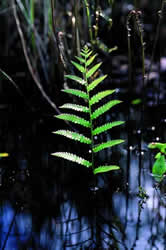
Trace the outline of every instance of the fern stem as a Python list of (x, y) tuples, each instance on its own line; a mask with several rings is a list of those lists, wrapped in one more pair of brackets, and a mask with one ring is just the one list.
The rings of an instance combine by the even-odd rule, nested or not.
[(86, 9), (87, 17), (88, 25), (90, 40), (90, 41), (93, 45), (93, 35), (92, 28), (91, 19), (89, 5), (88, 0), (84, 0), (84, 2)]
[(90, 130), (91, 136), (90, 134), (91, 140), (91, 157), (92, 169), (93, 171), (95, 167), (94, 164), (94, 154), (93, 150), (94, 146), (93, 129), (92, 113), (92, 111), (90, 101), (90, 94), (88, 88), (88, 80), (86, 74), (87, 70), (87, 66), (86, 65), (87, 60), (85, 57), (85, 68), (84, 79), (86, 83), (86, 89), (88, 97), (88, 105), (89, 109), (90, 123)]

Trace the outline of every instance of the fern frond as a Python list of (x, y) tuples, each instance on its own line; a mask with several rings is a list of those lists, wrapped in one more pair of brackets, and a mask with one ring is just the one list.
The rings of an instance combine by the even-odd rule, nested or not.
[(103, 76), (96, 79), (87, 86), (88, 93), (89, 92), (92, 90), (101, 82), (108, 76), (106, 75)]
[(116, 90), (105, 90), (107, 91), (102, 91), (91, 97), (90, 102), (91, 107), (93, 104), (97, 103), (104, 98), (109, 95), (113, 94)]
[(91, 144), (91, 140), (87, 137), (84, 136), (84, 135), (74, 132), (67, 130), (58, 130), (52, 133), (60, 135), (62, 135), (70, 139), (75, 140), (81, 142), (79, 143)]
[(122, 102), (122, 101), (117, 100), (113, 100), (109, 102), (100, 107), (92, 113), (92, 117), (90, 118), (95, 119), (101, 115), (106, 112), (111, 108), (116, 105)]
[(100, 166), (94, 169), (93, 172), (95, 174), (102, 173), (114, 170), (116, 170), (120, 169), (120, 167), (115, 165), (109, 165), (107, 166)]
[(71, 109), (79, 112), (83, 112), (88, 113), (89, 112), (89, 108), (85, 106), (75, 104), (69, 103), (67, 103), (63, 105), (58, 108)]
[(86, 92), (75, 89), (63, 89), (62, 91), (66, 93), (71, 94), (84, 99), (88, 100), (88, 96)]
[(94, 135), (92, 136), (97, 135), (108, 130), (114, 128), (112, 127), (118, 126), (124, 124), (124, 121), (113, 121), (115, 122), (107, 123), (101, 126), (94, 129), (92, 133)]
[(84, 51), (79, 53), (81, 54), (81, 55), (87, 59), (89, 58), (89, 57), (93, 52), (94, 51), (90, 51), (87, 55)]
[(55, 116), (56, 118), (72, 122), (76, 124), (82, 125), (82, 126), (90, 128), (91, 126), (90, 122), (80, 117), (75, 115), (69, 114), (63, 113), (65, 114), (62, 114)]
[(102, 143), (96, 146), (94, 146), (93, 151), (94, 153), (95, 151), (95, 153), (107, 148), (120, 144), (124, 142), (124, 140), (118, 139), (116, 140), (111, 140), (104, 143)]
[(81, 63), (85, 64), (86, 62), (86, 60), (85, 59), (81, 57), (75, 56), (76, 59), (80, 61), (80, 63)]
[(86, 71), (86, 77), (89, 78), (90, 77), (98, 70), (102, 63), (99, 63), (97, 64), (91, 68), (87, 73)]
[(75, 81), (81, 84), (81, 85), (85, 85), (85, 80), (77, 76), (73, 75), (65, 75), (65, 78), (67, 78)]
[(85, 67), (84, 67), (78, 63), (73, 61), (71, 61), (74, 66), (82, 73), (85, 73)]
[(87, 68), (90, 64), (91, 66), (91, 64), (94, 60), (96, 58), (97, 54), (94, 54), (91, 58), (87, 60), (86, 64)]
[(92, 165), (91, 162), (88, 161), (84, 159), (83, 158), (71, 153), (65, 152), (57, 152), (50, 154), (57, 157), (60, 157), (67, 160), (78, 163), (79, 164), (84, 166), (89, 167)]

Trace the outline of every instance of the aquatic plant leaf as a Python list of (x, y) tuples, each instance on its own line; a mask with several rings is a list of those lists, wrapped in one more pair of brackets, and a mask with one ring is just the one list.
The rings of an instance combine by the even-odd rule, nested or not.
[(152, 173), (155, 175), (162, 176), (165, 172), (166, 174), (166, 160), (164, 155), (160, 155), (160, 157), (158, 157), (154, 164), (152, 169)]
[(106, 112), (111, 108), (116, 105), (122, 102), (122, 101), (117, 100), (113, 100), (109, 102), (100, 107), (92, 113), (92, 117), (90, 118), (95, 119), (101, 115)]
[(57, 157), (60, 157), (67, 160), (74, 162), (75, 162), (86, 167), (90, 167), (92, 165), (91, 162), (88, 161), (84, 159), (83, 158), (71, 153), (65, 152), (57, 152), (50, 154)]
[(74, 132), (67, 130), (58, 130), (52, 133), (60, 135), (62, 135), (70, 139), (75, 140), (81, 142), (79, 143), (91, 144), (91, 140), (87, 137), (84, 136), (84, 135)]
[(87, 73), (86, 71), (86, 77), (89, 78), (90, 77), (98, 70), (102, 63), (99, 63), (97, 64), (91, 68)]
[(81, 57), (75, 56), (76, 59), (80, 61), (80, 62), (85, 64), (86, 60), (85, 59)]
[(97, 135), (108, 130), (113, 128), (114, 127), (121, 125), (125, 123), (124, 121), (113, 121), (115, 122), (107, 123), (94, 129), (92, 133), (94, 137), (94, 135)]
[(103, 75), (105, 76), (102, 76), (96, 79), (87, 86), (87, 88), (88, 92), (89, 92), (95, 88), (97, 85), (98, 87), (98, 84), (102, 82), (107, 76), (108, 75)]
[(90, 102), (91, 107), (93, 104), (97, 103), (104, 98), (109, 95), (113, 94), (116, 90), (104, 90), (106, 91), (102, 91), (91, 97)]
[(100, 166), (94, 169), (93, 172), (95, 174), (102, 173), (114, 170), (116, 170), (120, 169), (120, 167), (115, 165), (109, 165), (107, 166)]
[(71, 61), (74, 66), (82, 73), (85, 73), (85, 67), (84, 67), (81, 65), (73, 61)]
[(80, 90), (74, 89), (63, 89), (62, 91), (66, 93), (71, 94), (84, 99), (88, 100), (88, 94), (87, 96), (86, 92)]
[(63, 105), (58, 108), (71, 109), (76, 111), (88, 113), (89, 112), (89, 108), (85, 106), (81, 105), (74, 104), (70, 103), (67, 103)]
[(73, 75), (65, 75), (65, 78), (67, 78), (75, 81), (81, 84), (81, 85), (85, 85), (86, 81), (85, 83), (85, 80), (77, 76)]
[(91, 64), (94, 60), (96, 58), (97, 54), (95, 54), (89, 59), (88, 60), (86, 63), (87, 68), (90, 64), (91, 66)]
[(76, 124), (77, 124), (81, 125), (85, 127), (89, 127), (89, 128), (91, 127), (90, 122), (80, 117), (75, 115), (69, 114), (63, 113), (65, 114), (56, 115), (55, 117), (59, 119), (61, 119), (72, 122)]
[(104, 143), (102, 143), (96, 146), (94, 146), (93, 151), (94, 153), (95, 151), (95, 153), (107, 148), (120, 144), (124, 142), (124, 140), (118, 139), (116, 140), (111, 140)]
[(152, 149), (156, 149), (161, 150), (159, 151), (165, 154), (166, 154), (166, 143), (154, 142), (153, 142), (149, 144), (148, 147), (148, 148)]

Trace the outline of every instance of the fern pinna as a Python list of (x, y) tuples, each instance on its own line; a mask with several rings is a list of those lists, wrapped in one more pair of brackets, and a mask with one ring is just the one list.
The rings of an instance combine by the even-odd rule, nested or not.
[[(94, 75), (99, 68), (102, 63), (98, 63), (93, 66), (90, 65), (95, 61), (96, 54), (92, 55), (93, 51), (89, 50), (87, 46), (83, 46), (85, 47), (80, 51), (81, 57), (76, 57), (78, 62), (71, 61), (72, 63), (82, 75), (82, 78), (75, 75), (66, 75), (65, 77), (74, 81), (80, 85), (82, 85), (83, 90), (77, 89), (66, 89), (62, 91), (85, 100), (85, 105), (79, 105), (71, 103), (67, 103), (60, 107), (60, 108), (68, 110), (73, 110), (79, 113), (88, 113), (89, 119), (85, 119), (77, 115), (69, 113), (63, 113), (56, 116), (57, 118), (77, 124), (82, 126), (89, 130), (89, 138), (79, 133), (67, 130), (59, 130), (53, 133), (64, 136), (71, 139), (85, 144), (89, 144), (90, 148), (91, 156), (91, 161), (82, 158), (72, 153), (66, 152), (57, 152), (52, 154), (52, 155), (75, 162), (86, 167), (91, 167), (94, 174), (115, 170), (119, 169), (119, 166), (113, 165), (96, 166), (94, 160), (94, 155), (98, 152), (102, 150), (119, 144), (125, 141), (120, 139), (114, 140), (110, 140), (106, 142), (96, 145), (94, 141), (94, 137), (116, 126), (118, 126), (124, 123), (123, 121), (116, 121), (107, 123), (97, 127), (94, 126), (94, 121), (103, 114), (109, 110), (114, 106), (122, 102), (118, 100), (110, 100), (105, 104), (99, 106), (101, 100), (115, 92), (115, 90), (107, 90), (103, 91), (93, 94), (93, 90), (107, 77), (106, 75), (98, 77), (97, 79), (94, 79)], [(95, 109), (97, 103), (99, 107)]]

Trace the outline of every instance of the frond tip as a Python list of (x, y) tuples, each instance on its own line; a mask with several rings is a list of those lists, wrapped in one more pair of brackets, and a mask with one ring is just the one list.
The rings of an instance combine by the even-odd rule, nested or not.
[(83, 158), (71, 153), (65, 152), (57, 152), (50, 154), (57, 157), (60, 157), (67, 160), (74, 162), (75, 162), (86, 167), (90, 167), (92, 165), (91, 162), (88, 161), (84, 159)]

